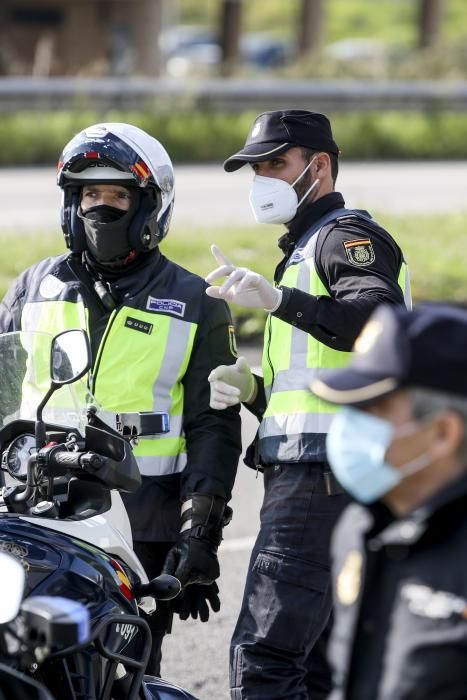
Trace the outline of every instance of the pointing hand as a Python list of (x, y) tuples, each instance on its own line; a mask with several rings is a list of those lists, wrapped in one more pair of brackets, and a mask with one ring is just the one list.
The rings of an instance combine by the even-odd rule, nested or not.
[(211, 283), (222, 277), (228, 278), (221, 286), (211, 286), (206, 289), (206, 293), (212, 297), (222, 299), (249, 308), (262, 308), (270, 312), (275, 311), (279, 306), (282, 299), (282, 290), (276, 288), (261, 275), (246, 268), (238, 267), (231, 263), (216, 245), (211, 245), (211, 252), (220, 265), (206, 277), (206, 282)]

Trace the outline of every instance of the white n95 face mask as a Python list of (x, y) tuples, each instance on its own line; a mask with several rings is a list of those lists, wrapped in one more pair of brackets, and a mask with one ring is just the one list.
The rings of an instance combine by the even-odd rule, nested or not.
[(252, 210), (257, 223), (285, 224), (291, 221), (295, 216), (298, 208), (311, 192), (319, 183), (319, 179), (315, 180), (310, 187), (299, 201), (294, 186), (304, 175), (312, 165), (314, 158), (291, 185), (282, 179), (255, 175), (250, 191), (249, 199)]

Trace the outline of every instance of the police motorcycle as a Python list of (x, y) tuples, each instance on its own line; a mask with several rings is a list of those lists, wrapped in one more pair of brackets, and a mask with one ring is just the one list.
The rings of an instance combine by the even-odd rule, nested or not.
[(85, 642), (89, 635), (89, 612), (83, 604), (59, 597), (33, 596), (22, 603), (26, 575), (23, 567), (16, 558), (0, 551), (0, 700), (54, 700), (45, 686), (20, 672), (21, 668), (45, 659), (52, 649), (58, 650)]
[(46, 657), (37, 659), (21, 670), (46, 687), (53, 697), (62, 700), (196, 700), (188, 692), (159, 678), (144, 675), (151, 644), (149, 624), (139, 614), (139, 607), (149, 614), (155, 610), (156, 600), (170, 600), (180, 592), (180, 582), (172, 576), (162, 575), (150, 581), (132, 548), (131, 528), (119, 491), (132, 491), (140, 485), (142, 479), (130, 445), (140, 436), (152, 436), (168, 431), (168, 416), (164, 413), (135, 413), (107, 415), (98, 408), (81, 379), (90, 370), (90, 350), (86, 333), (81, 330), (67, 330), (53, 337), (46, 333), (22, 331), (0, 335), (0, 458), (4, 484), (0, 499), (0, 551), (7, 551), (18, 559), (26, 571), (25, 596), (59, 596), (85, 605), (90, 615), (90, 634), (86, 641), (64, 648), (52, 649)]

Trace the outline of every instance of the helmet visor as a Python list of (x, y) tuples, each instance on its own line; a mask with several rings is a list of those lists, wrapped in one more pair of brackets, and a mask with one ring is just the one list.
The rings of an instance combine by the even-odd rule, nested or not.
[[(62, 187), (67, 184), (82, 183), (86, 180), (102, 181), (119, 179), (129, 181), (133, 180), (140, 187), (145, 187), (150, 184), (156, 185), (152, 172), (149, 167), (132, 147), (114, 134), (108, 132), (102, 136), (86, 138), (81, 133), (71, 141), (65, 148), (58, 164), (57, 184)], [(89, 168), (92, 164), (105, 167)], [(121, 173), (122, 177), (116, 177), (116, 172)], [(88, 177), (90, 169), (94, 173)]]

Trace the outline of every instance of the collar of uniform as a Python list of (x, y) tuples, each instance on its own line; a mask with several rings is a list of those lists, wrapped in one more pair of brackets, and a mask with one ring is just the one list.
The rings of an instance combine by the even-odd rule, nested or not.
[(85, 250), (83, 254), (87, 264), (95, 274), (96, 274), (107, 282), (112, 283), (127, 277), (132, 277), (135, 272), (139, 273), (145, 267), (156, 264), (161, 255), (159, 248), (157, 247), (151, 251), (139, 253), (134, 260), (127, 265), (116, 267), (104, 264), (95, 259)]
[(404, 518), (396, 519), (378, 534), (372, 537), (372, 532), (368, 532), (368, 548), (375, 550), (388, 545), (404, 545), (408, 546), (417, 542), (429, 528), (437, 518), (443, 519), (447, 510), (450, 526), (455, 523), (457, 511), (463, 519), (466, 511), (467, 487), (467, 475), (463, 475)]
[(344, 197), (338, 192), (332, 192), (307, 205), (302, 209), (299, 212), (288, 226), (288, 234), (286, 234), (292, 241), (297, 242), (302, 235), (317, 221), (324, 215), (331, 210), (341, 208), (345, 206)]
[[(161, 270), (166, 258), (161, 253), (158, 247), (148, 253), (142, 255), (139, 260), (139, 264), (135, 266), (130, 266), (118, 276), (109, 278), (102, 277), (108, 284), (112, 294), (119, 303), (124, 299), (126, 295), (133, 297), (146, 287), (150, 281), (155, 279), (157, 275)], [(99, 270), (90, 266), (91, 275), (99, 272)]]
[(463, 473), (460, 477), (449, 483), (446, 487), (436, 494), (424, 504), (417, 509), (414, 513), (417, 517), (422, 517), (426, 520), (433, 518), (441, 511), (448, 507), (453, 513), (457, 503), (464, 503), (467, 498), (467, 474)]

